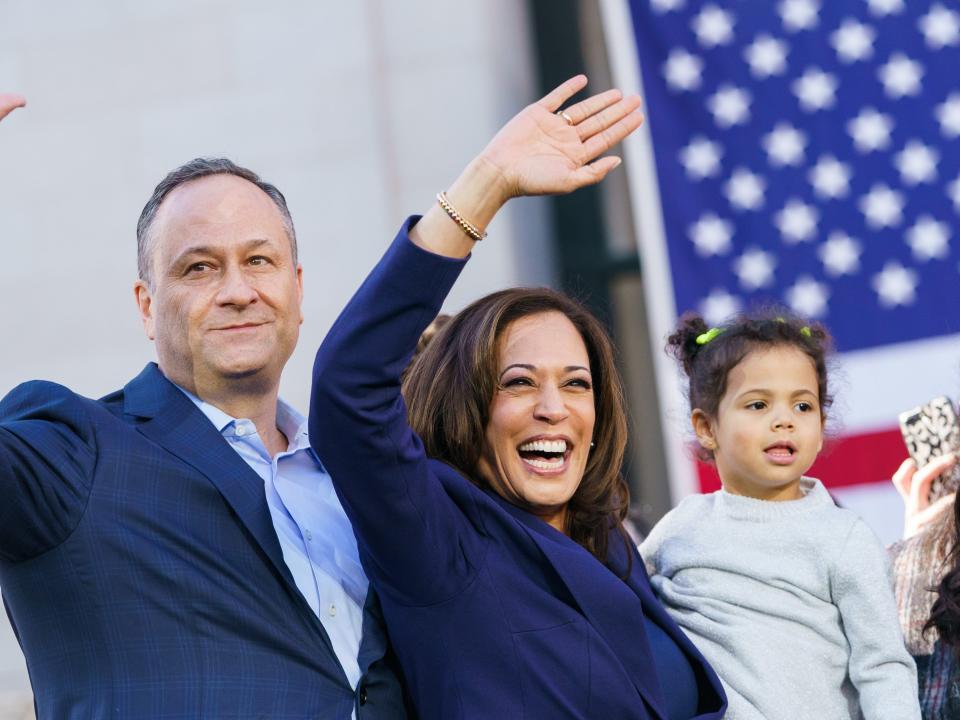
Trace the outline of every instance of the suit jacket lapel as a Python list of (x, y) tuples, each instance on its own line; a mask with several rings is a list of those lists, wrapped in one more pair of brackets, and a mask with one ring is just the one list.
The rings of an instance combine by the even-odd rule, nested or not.
[(292, 591), (302, 598), (283, 557), (263, 490), (263, 481), (227, 443), (213, 425), (185, 395), (163, 376), (156, 365), (151, 363), (124, 388), (124, 410), (127, 414), (151, 419), (138, 427), (142, 433), (193, 467), (214, 484)]
[[(494, 495), (498, 503), (519, 521), (550, 562), (569, 590), (585, 616), (621, 661), (637, 690), (658, 718), (665, 718), (662, 690), (652, 670), (655, 666), (639, 610), (643, 603), (635, 598), (635, 588), (622, 587), (623, 593), (614, 583), (624, 584), (581, 547), (540, 520)], [(610, 572), (609, 582), (598, 582), (604, 572)]]
[[(263, 489), (263, 481), (229, 445), (209, 420), (187, 397), (162, 374), (155, 363), (149, 363), (139, 375), (124, 387), (124, 410), (128, 415), (151, 419), (138, 427), (142, 433), (196, 469), (216, 487), (250, 533), (295, 597), (317, 631), (342, 677), (344, 684), (349, 684), (325, 628), (301, 594), (285, 562)], [(379, 635), (371, 629), (368, 643), (367, 628), (381, 620), (379, 604), (370, 592), (364, 612), (364, 634), (361, 650), (367, 665), (384, 655), (386, 644), (385, 634), (378, 627)]]

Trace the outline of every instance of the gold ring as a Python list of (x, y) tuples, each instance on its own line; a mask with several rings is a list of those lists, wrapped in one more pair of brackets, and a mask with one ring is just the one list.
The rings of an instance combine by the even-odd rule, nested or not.
[(562, 110), (557, 110), (556, 114), (565, 120), (568, 125), (572, 127), (575, 124), (573, 120), (566, 112)]

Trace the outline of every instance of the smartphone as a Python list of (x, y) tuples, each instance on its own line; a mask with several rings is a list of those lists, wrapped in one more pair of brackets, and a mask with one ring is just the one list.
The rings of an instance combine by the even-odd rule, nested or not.
[[(952, 402), (946, 395), (934, 399), (923, 405), (904, 412), (899, 415), (900, 428), (910, 456), (919, 469), (940, 456), (960, 450), (960, 425)], [(957, 490), (960, 485), (960, 463), (934, 479), (931, 485), (929, 498), (930, 502)]]

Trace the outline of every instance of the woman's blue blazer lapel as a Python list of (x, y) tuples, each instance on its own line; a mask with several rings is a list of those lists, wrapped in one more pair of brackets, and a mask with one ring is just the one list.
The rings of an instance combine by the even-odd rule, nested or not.
[[(614, 583), (623, 582), (580, 546), (539, 519), (494, 495), (494, 500), (521, 524), (546, 557), (569, 590), (583, 614), (621, 661), (640, 695), (656, 718), (664, 718), (663, 709), (665, 704), (640, 611), (641, 604), (646, 612), (642, 591), (631, 584), (632, 593), (617, 592)], [(657, 603), (650, 594), (650, 601)]]

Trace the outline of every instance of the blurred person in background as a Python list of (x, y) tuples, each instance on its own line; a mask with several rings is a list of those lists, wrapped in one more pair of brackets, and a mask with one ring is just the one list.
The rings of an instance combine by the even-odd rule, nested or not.
[(960, 717), (960, 513), (952, 493), (930, 503), (928, 497), (933, 480), (956, 465), (956, 456), (949, 453), (918, 469), (912, 459), (905, 460), (893, 477), (893, 482), (905, 505), (904, 538), (890, 547), (899, 616), (907, 647), (917, 664), (920, 703), (924, 720), (947, 720)]
[(597, 158), (640, 125), (639, 100), (610, 90), (559, 110), (587, 81), (579, 75), (514, 116), (422, 218), (411, 218), (338, 319), (317, 352), (310, 416), (311, 438), (333, 478), (358, 537), (363, 563), (383, 602), (384, 613), (418, 717), (428, 720), (512, 718), (647, 719), (721, 718), (726, 704), (718, 678), (654, 597), (636, 548), (623, 529), (629, 494), (620, 472), (627, 436), (624, 402), (611, 342), (597, 320), (569, 298), (555, 291), (517, 288), (485, 296), (452, 318), (416, 359), (401, 386), (401, 377), (425, 327), (435, 316), (490, 220), (511, 197), (566, 192), (599, 181), (619, 163), (615, 157)]
[[(402, 687), (390, 665), (380, 609), (360, 565), (354, 536), (324, 469), (308, 443), (305, 419), (278, 397), (280, 376), (300, 334), (302, 288), (293, 223), (281, 192), (225, 159), (195, 160), (172, 172), (156, 188), (137, 223), (139, 277), (133, 289), (146, 332), (155, 343), (158, 359), (118, 391), (96, 401), (49, 382), (23, 383), (0, 402), (0, 587), (30, 675), (40, 720), (188, 718), (404, 718)], [(0, 95), (0, 118), (25, 102), (18, 96)]]

